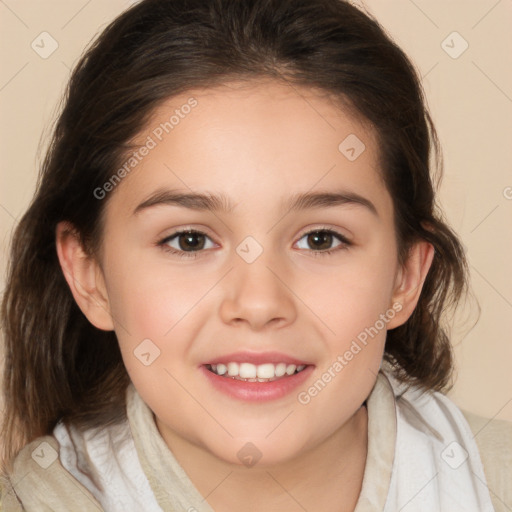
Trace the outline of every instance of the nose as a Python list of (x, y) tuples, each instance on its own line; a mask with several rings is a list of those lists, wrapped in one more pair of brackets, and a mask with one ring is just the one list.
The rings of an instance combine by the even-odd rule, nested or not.
[(286, 276), (276, 265), (272, 265), (271, 258), (262, 256), (252, 263), (239, 261), (224, 284), (224, 293), (220, 309), (220, 315), (224, 323), (233, 325), (246, 324), (251, 330), (256, 331), (264, 329), (272, 324), (275, 328), (281, 328), (294, 322), (297, 316), (296, 305), (293, 292), (287, 284)]

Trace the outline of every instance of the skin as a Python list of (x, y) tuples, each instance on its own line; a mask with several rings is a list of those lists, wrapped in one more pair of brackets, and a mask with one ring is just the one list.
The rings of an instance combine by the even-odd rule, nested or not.
[[(57, 248), (62, 268), (78, 305), (94, 326), (116, 332), (127, 371), (140, 395), (153, 411), (161, 435), (200, 492), (217, 512), (240, 509), (251, 511), (354, 510), (361, 487), (367, 451), (367, 410), (363, 403), (372, 390), (383, 354), (387, 329), (383, 329), (306, 406), (298, 402), (297, 393), (308, 389), (350, 346), (355, 338), (394, 305), (401, 304), (401, 309), (387, 325), (388, 330), (404, 323), (415, 308), (434, 250), (426, 241), (414, 245), (404, 266), (398, 264), (392, 200), (380, 176), (376, 137), (370, 126), (337, 107), (328, 97), (310, 89), (270, 81), (247, 84), (233, 83), (206, 90), (191, 91), (162, 103), (135, 141), (142, 144), (156, 127), (192, 96), (199, 102), (106, 198), (105, 223), (100, 257), (95, 259), (86, 255), (65, 222), (57, 228)], [(315, 367), (306, 384), (280, 400), (250, 404), (227, 396), (212, 388), (198, 368), (215, 357), (242, 350), (258, 352), (278, 351), (312, 363)], [(154, 191), (176, 189), (183, 192), (224, 193), (234, 204), (231, 212), (197, 211), (165, 203), (134, 212)], [(336, 190), (356, 193), (371, 201), (377, 212), (355, 203), (290, 212), (280, 206), (292, 194)], [(182, 258), (164, 250), (158, 243), (184, 227), (206, 232), (205, 247), (195, 258)], [(325, 255), (303, 234), (328, 227), (346, 237), (351, 244), (341, 248), (335, 236), (326, 246), (337, 250)], [(355, 161), (349, 161), (337, 148), (349, 134), (356, 134), (367, 148)], [(253, 263), (246, 263), (235, 250), (248, 235), (254, 238), (264, 251)], [(160, 349), (160, 356), (146, 367), (133, 354), (143, 339), (149, 339)], [(263, 456), (253, 468), (244, 467), (236, 453), (248, 442), (255, 444)], [(179, 251), (179, 239), (166, 243)]]

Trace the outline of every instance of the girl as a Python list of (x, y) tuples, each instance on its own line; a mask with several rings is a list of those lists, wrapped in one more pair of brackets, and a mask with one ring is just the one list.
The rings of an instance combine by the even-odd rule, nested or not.
[(4, 510), (210, 511), (493, 511), (511, 507), (510, 425), (497, 423), (478, 430), (442, 392), (449, 387), (452, 367), (450, 344), (440, 315), (463, 295), (467, 282), (466, 263), (460, 242), (437, 211), (429, 167), (437, 141), (414, 68), (376, 22), (342, 0), (143, 0), (110, 24), (75, 68), (33, 203), (17, 227), (2, 312), (6, 346), (3, 504)]

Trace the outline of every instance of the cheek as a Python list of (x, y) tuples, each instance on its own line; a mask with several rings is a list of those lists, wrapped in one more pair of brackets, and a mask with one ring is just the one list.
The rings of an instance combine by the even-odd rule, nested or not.
[[(311, 401), (309, 411), (315, 410), (321, 416), (329, 419), (329, 425), (334, 428), (336, 422), (344, 421), (345, 411), (355, 411), (370, 391), (382, 360), (388, 324), (394, 317), (396, 312), (392, 307), (391, 301), (396, 265), (395, 253), (392, 246), (384, 250), (386, 246), (376, 244), (374, 250), (357, 253), (346, 259), (346, 264), (342, 265), (319, 281), (310, 280), (306, 285), (309, 290), (308, 303), (316, 306), (315, 312), (326, 327), (324, 339), (325, 356), (317, 370), (315, 389), (304, 390), (302, 403)], [(341, 405), (336, 414), (332, 409), (332, 402)]]
[(390, 302), (392, 296), (396, 264), (393, 251), (389, 250), (389, 254), (379, 254), (375, 251), (350, 255), (334, 270), (322, 275), (304, 277), (301, 286), (307, 299), (307, 303), (313, 305), (312, 309), (329, 329), (331, 339), (336, 338), (342, 346), (346, 341), (355, 337), (366, 328), (373, 326), (380, 317), (384, 313), (392, 306)]
[[(117, 335), (125, 366), (133, 381), (143, 386), (153, 386), (162, 375), (168, 380), (162, 372), (168, 370), (178, 374), (181, 378), (184, 371), (182, 363), (188, 360), (191, 346), (205, 318), (204, 304), (208, 301), (205, 296), (218, 280), (216, 273), (186, 272), (172, 269), (167, 265), (153, 262), (145, 264), (135, 258), (126, 258), (109, 274), (108, 287), (109, 298)], [(208, 308), (209, 315), (213, 309)]]
[(108, 291), (112, 314), (117, 324), (121, 324), (133, 336), (138, 336), (162, 338), (183, 318), (190, 312), (208, 288), (208, 283), (193, 279), (189, 274), (170, 269), (164, 265), (144, 265), (139, 262), (132, 262), (126, 260), (117, 267), (108, 284)]
[(382, 361), (387, 331), (387, 324), (396, 314), (390, 303), (393, 275), (383, 261), (383, 265), (353, 265), (337, 273), (335, 277), (324, 281), (323, 291), (318, 286), (315, 292), (309, 295), (308, 300), (317, 305), (320, 319), (329, 328), (325, 330), (324, 343), (324, 355), (309, 386), (298, 391), (297, 399), (305, 419), (313, 417), (322, 419), (315, 436), (327, 435), (346, 421), (358, 409), (370, 392)]

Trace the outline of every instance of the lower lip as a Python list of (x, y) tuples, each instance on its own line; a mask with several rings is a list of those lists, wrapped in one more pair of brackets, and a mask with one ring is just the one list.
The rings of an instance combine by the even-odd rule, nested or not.
[(306, 380), (310, 375), (314, 369), (314, 365), (308, 365), (305, 369), (298, 373), (269, 382), (248, 382), (227, 377), (220, 376), (210, 371), (203, 364), (200, 369), (212, 385), (221, 392), (233, 398), (245, 401), (257, 402), (261, 402), (279, 399), (289, 394)]

